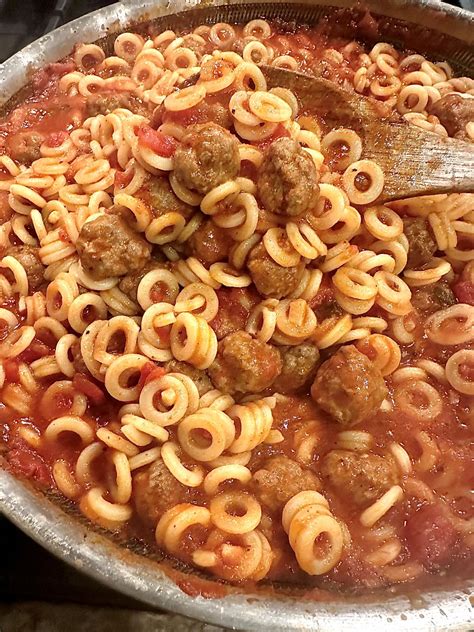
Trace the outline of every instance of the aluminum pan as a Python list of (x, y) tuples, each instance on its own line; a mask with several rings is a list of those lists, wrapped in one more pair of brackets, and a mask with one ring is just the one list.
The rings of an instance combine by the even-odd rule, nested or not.
[[(246, 630), (274, 629), (278, 630), (358, 631), (373, 625), (377, 630), (412, 630), (416, 627), (417, 631), (449, 630), (464, 631), (471, 630), (474, 622), (469, 600), (469, 586), (453, 591), (435, 590), (424, 593), (414, 606), (414, 596), (393, 595), (391, 591), (379, 593), (368, 601), (354, 598), (332, 603), (300, 601), (281, 596), (262, 597), (251, 594), (230, 595), (222, 599), (207, 599), (185, 595), (156, 563), (125, 549), (59, 507), (29, 485), (18, 480), (2, 468), (0, 458), (0, 508), (14, 523), (46, 548), (70, 564), (112, 587), (150, 605), (166, 609), (211, 623)], [(64, 56), (76, 42), (97, 40), (109, 32), (124, 29), (130, 22), (163, 17), (179, 11), (198, 10), (209, 19), (210, 14), (217, 13), (216, 20), (225, 19), (229, 9), (247, 19), (261, 15), (263, 4), (272, 13), (283, 7), (287, 15), (297, 13), (302, 3), (262, 1), (258, 10), (253, 8), (251, 3), (233, 0), (225, 6), (223, 0), (207, 2), (201, 9), (197, 0), (159, 0), (158, 2), (118, 3), (85, 16), (45, 36), (18, 53), (0, 67), (1, 104), (5, 102), (24, 85), (31, 71)], [(377, 13), (423, 25), (451, 36), (451, 56), (461, 64), (471, 60), (474, 53), (474, 17), (467, 12), (430, 0), (384, 0), (382, 10), (380, 0), (367, 0), (363, 5)], [(323, 0), (303, 5), (313, 15), (326, 11), (328, 6), (352, 7), (350, 0)], [(433, 52), (437, 46), (434, 37)]]

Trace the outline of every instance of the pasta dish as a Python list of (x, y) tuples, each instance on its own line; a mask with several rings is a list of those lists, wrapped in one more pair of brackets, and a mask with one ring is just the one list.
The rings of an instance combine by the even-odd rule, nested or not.
[(378, 204), (385, 183), (382, 166), (364, 157), (364, 141), (353, 128), (329, 129), (319, 111), (304, 109), (290, 89), (268, 86), (262, 66), (269, 65), (323, 77), (381, 104), (381, 112), (436, 134), (474, 142), (474, 79), (456, 76), (450, 65), (380, 42), (372, 46), (325, 35), (320, 29), (257, 19), (241, 25), (219, 23), (181, 32), (144, 30), (117, 35), (111, 51), (97, 44), (81, 43), (66, 58), (33, 74), (31, 91), (0, 120), (0, 390), (1, 453), (11, 471), (74, 502), (87, 519), (106, 530), (141, 539), (164, 554), (225, 582), (275, 582), (364, 590), (419, 580), (473, 563), (474, 527), (472, 508), (472, 437), (474, 410), (474, 193), (427, 196)]

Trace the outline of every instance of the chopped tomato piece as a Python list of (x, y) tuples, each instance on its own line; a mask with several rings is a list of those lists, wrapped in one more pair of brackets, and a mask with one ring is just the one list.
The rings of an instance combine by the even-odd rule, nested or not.
[(41, 457), (24, 447), (20, 447), (10, 451), (7, 458), (10, 466), (13, 471), (30, 479), (33, 479), (46, 488), (51, 485), (51, 478), (48, 466)]
[(8, 358), (3, 362), (3, 366), (5, 374), (5, 379), (7, 383), (15, 382), (18, 383), (19, 381), (19, 373), (18, 369), (19, 365), (17, 358)]
[(86, 376), (80, 373), (76, 373), (73, 378), (72, 383), (75, 388), (80, 392), (87, 396), (93, 405), (102, 405), (105, 401), (105, 395), (101, 388), (93, 382)]
[(448, 561), (457, 538), (455, 529), (447, 516), (443, 511), (442, 507), (436, 504), (430, 504), (422, 507), (408, 519), (405, 530), (408, 547), (414, 558), (419, 560), (426, 568), (431, 568)]
[(474, 306), (474, 284), (468, 281), (458, 281), (453, 287), (453, 291), (455, 295), (459, 302), (468, 304)]
[(333, 302), (335, 300), (335, 296), (334, 289), (331, 283), (329, 275), (324, 275), (320, 286), (316, 295), (311, 299), (310, 304), (311, 308), (315, 308), (324, 304)]
[(152, 362), (147, 362), (142, 368), (139, 383), (141, 387), (153, 380), (158, 379), (163, 376), (166, 372), (164, 368), (159, 366)]
[[(161, 114), (163, 121), (169, 122), (173, 122), (180, 125), (184, 127), (197, 123), (202, 122), (202, 115), (200, 110), (196, 107), (192, 107), (185, 110), (175, 112), (171, 112), (167, 111)], [(157, 118), (159, 115), (157, 113)]]
[(133, 175), (131, 171), (116, 171), (115, 176), (115, 186), (117, 189), (121, 189), (125, 187), (131, 182)]
[(28, 364), (38, 359), (52, 354), (52, 349), (46, 343), (39, 339), (35, 338), (27, 349), (21, 353), (18, 357), (18, 359)]
[(157, 333), (160, 340), (163, 344), (169, 344), (170, 340), (171, 326), (163, 326), (165, 327), (160, 327)]
[(154, 129), (147, 125), (143, 125), (138, 128), (137, 135), (140, 143), (153, 150), (154, 152), (163, 157), (171, 157), (174, 153), (178, 144), (176, 140), (171, 136), (166, 135)]

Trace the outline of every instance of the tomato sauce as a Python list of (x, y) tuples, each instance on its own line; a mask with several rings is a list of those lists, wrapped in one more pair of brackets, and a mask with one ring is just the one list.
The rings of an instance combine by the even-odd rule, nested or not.
[[(388, 409), (365, 420), (356, 428), (372, 436), (371, 454), (387, 457), (392, 444), (400, 444), (415, 462), (423, 456), (418, 436), (425, 432), (436, 445), (440, 459), (428, 470), (400, 474), (399, 480), (406, 490), (404, 501), (393, 507), (383, 519), (382, 528), (400, 543), (398, 565), (416, 564), (416, 573), (405, 578), (425, 582), (427, 576), (447, 567), (469, 566), (472, 562), (471, 552), (463, 540), (463, 525), (473, 518), (473, 509), (466, 496), (474, 481), (473, 453), (471, 447), (472, 401), (444, 384), (436, 384), (442, 403), (442, 409), (435, 419), (414, 418), (400, 413), (394, 396), (396, 384), (387, 376)], [(294, 438), (297, 431), (303, 437), (317, 437), (317, 446), (306, 466), (319, 479), (333, 514), (349, 527), (352, 546), (341, 562), (323, 577), (310, 577), (299, 568), (281, 523), (281, 511), (265, 510), (263, 523), (276, 557), (267, 579), (293, 586), (304, 586), (312, 598), (328, 598), (325, 589), (367, 590), (405, 581), (403, 575), (396, 581), (380, 567), (367, 562), (380, 542), (360, 521), (361, 508), (354, 505), (350, 489), (335, 490), (324, 478), (323, 456), (337, 448), (342, 428), (313, 402), (306, 391), (280, 400), (273, 412), (273, 428), (282, 432), (282, 443), (258, 445), (253, 451), (249, 467), (254, 472), (264, 467), (271, 457), (284, 456), (295, 461), (297, 447)], [(83, 447), (79, 439), (64, 433), (54, 442), (40, 441), (35, 449), (26, 439), (27, 431), (40, 436), (55, 417), (70, 414), (72, 398), (66, 394), (47, 406), (41, 401), (47, 389), (58, 378), (50, 375), (30, 396), (28, 413), (16, 412), (7, 404), (0, 403), (0, 421), (2, 428), (2, 449), (10, 469), (19, 476), (31, 479), (44, 488), (56, 488), (52, 467), (61, 458), (73, 472)], [(86, 97), (59, 95), (58, 78), (76, 67), (69, 59), (51, 65), (33, 77), (33, 93), (0, 123), (0, 148), (12, 152), (22, 132), (32, 131), (40, 135), (50, 148), (59, 147), (68, 137), (68, 133), (81, 125), (86, 117)], [(320, 30), (275, 24), (270, 41), (280, 55), (290, 55), (297, 59), (303, 71), (315, 73), (345, 87), (353, 82), (357, 53), (364, 51), (362, 46), (354, 48), (354, 54), (341, 60), (337, 53), (350, 41), (343, 38), (330, 38)], [(150, 116), (150, 123), (137, 128), (138, 145), (169, 159), (174, 155), (179, 141), (155, 129), (162, 123), (175, 123), (184, 127), (210, 120), (210, 112), (220, 114), (228, 109), (229, 93), (207, 99), (207, 108), (197, 106), (181, 112), (167, 112), (159, 105)], [(80, 369), (71, 379), (73, 390), (87, 398), (87, 409), (82, 417), (94, 432), (103, 427), (119, 433), (118, 412), (121, 404), (108, 396), (104, 384)], [(210, 324), (219, 339), (235, 331), (243, 330), (251, 309), (261, 299), (253, 289), (223, 288), (218, 290), (219, 311)], [(21, 367), (53, 355), (55, 342), (39, 332), (28, 348), (16, 358), (4, 360), (5, 388), (21, 384)], [(420, 316), (416, 342), (403, 347), (401, 368), (411, 366), (419, 359), (428, 359), (443, 362), (460, 347), (445, 348), (430, 342), (423, 334), (423, 320)], [(325, 274), (319, 291), (310, 304), (320, 320), (340, 314), (330, 276)], [(183, 591), (192, 596), (219, 597), (226, 591), (221, 585), (196, 578), (181, 578), (177, 580)], [(452, 289), (458, 301), (474, 306), (474, 285), (454, 274)], [(154, 531), (135, 517), (122, 530), (126, 536), (140, 538), (152, 546)], [(166, 368), (150, 360), (144, 365), (136, 380), (141, 388), (166, 373)], [(278, 124), (270, 137), (255, 143), (262, 151), (277, 139), (291, 135), (282, 124)], [(106, 484), (110, 478), (110, 461), (105, 459), (95, 467), (96, 484)], [(124, 168), (115, 172), (115, 186), (118, 191), (130, 184), (133, 175)], [(188, 489), (186, 499), (197, 504), (205, 503), (207, 499), (202, 489)], [(8, 218), (8, 195), (0, 191), (0, 225)], [(25, 322), (14, 299), (7, 299), (1, 304), (18, 315), (20, 325)], [(376, 306), (363, 315), (385, 317), (384, 310)], [(169, 343), (170, 327), (160, 329), (161, 342)], [(159, 287), (151, 297), (156, 303), (165, 297)], [(225, 482), (222, 489), (242, 489), (236, 482)], [(256, 171), (248, 165), (242, 174), (252, 178)], [(169, 427), (170, 439), (178, 441), (176, 427)], [(321, 363), (333, 350), (321, 350)], [(111, 165), (118, 167), (117, 154), (111, 154)], [(73, 171), (66, 173), (67, 182), (74, 182)], [(70, 241), (65, 231), (59, 235), (66, 242)], [(336, 159), (346, 156), (341, 147)], [(0, 343), (6, 333), (0, 329)]]

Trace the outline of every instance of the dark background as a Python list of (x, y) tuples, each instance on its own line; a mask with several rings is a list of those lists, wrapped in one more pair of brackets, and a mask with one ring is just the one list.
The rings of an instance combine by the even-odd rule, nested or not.
[[(46, 33), (69, 21), (107, 5), (112, 4), (113, 0), (0, 0), (0, 63), (29, 43)], [(460, 6), (460, 0), (447, 0), (451, 5)]]

